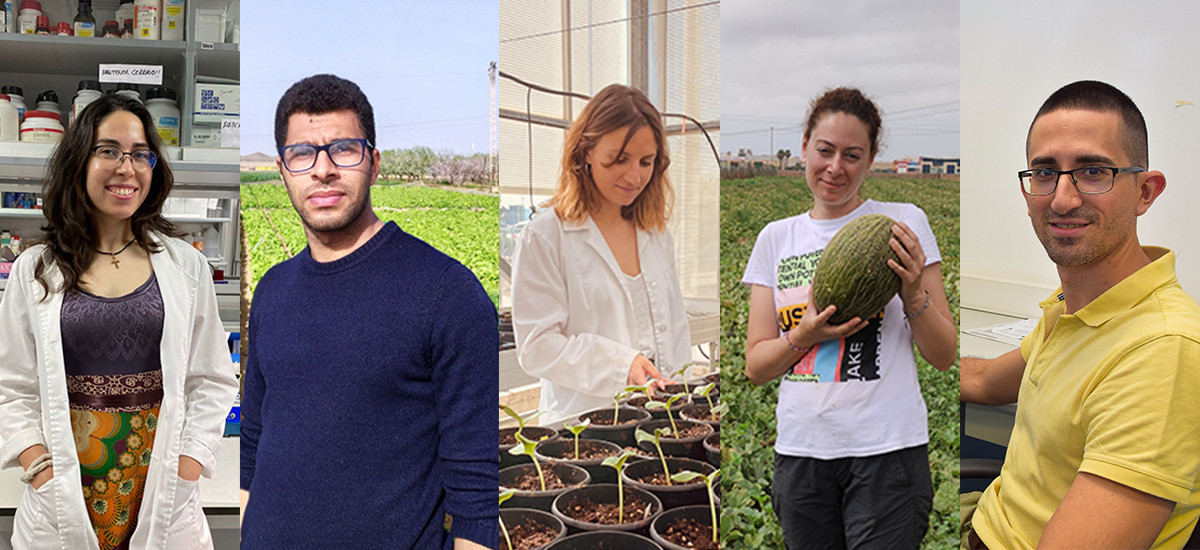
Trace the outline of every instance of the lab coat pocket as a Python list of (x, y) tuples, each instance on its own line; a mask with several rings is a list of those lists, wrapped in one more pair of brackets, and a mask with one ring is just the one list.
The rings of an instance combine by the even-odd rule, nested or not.
[(212, 549), (211, 536), (201, 507), (199, 498), (198, 481), (190, 481), (179, 478), (177, 483), (173, 501), (172, 517), (168, 532), (166, 547), (172, 549)]
[(57, 526), (58, 522), (54, 502), (55, 496), (54, 491), (59, 479), (56, 475), (37, 489), (27, 486), (22, 495), (13, 519), (13, 534), (12, 543), (14, 550), (37, 550), (60, 547)]

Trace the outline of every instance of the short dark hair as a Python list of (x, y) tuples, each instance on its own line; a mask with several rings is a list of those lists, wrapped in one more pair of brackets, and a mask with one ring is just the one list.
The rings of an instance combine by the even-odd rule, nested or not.
[[(1134, 102), (1124, 93), (1112, 85), (1097, 81), (1083, 80), (1066, 85), (1054, 92), (1043, 104), (1035, 116), (1030, 128), (1031, 133), (1033, 124), (1043, 115), (1060, 109), (1086, 110), (1117, 113), (1123, 121), (1121, 138), (1128, 156), (1135, 165), (1148, 169), (1148, 138), (1144, 117)], [(1027, 134), (1026, 149), (1028, 153), (1029, 143)]]
[(373, 110), (366, 96), (355, 83), (330, 74), (318, 74), (303, 79), (293, 84), (280, 99), (277, 107), (275, 119), (275, 140), (277, 150), (285, 145), (289, 117), (295, 113), (320, 114), (349, 110), (355, 113), (365, 137), (373, 147), (377, 144), (376, 140)]
[(858, 89), (849, 87), (839, 87), (826, 91), (811, 102), (804, 130), (804, 142), (808, 141), (814, 128), (824, 114), (841, 112), (858, 118), (867, 128), (871, 149), (869, 154), (874, 155), (880, 150), (881, 115), (876, 104)]
[[(157, 157), (146, 198), (131, 219), (132, 232), (139, 245), (153, 253), (162, 250), (148, 239), (148, 232), (152, 230), (170, 236), (182, 236), (174, 225), (162, 216), (162, 208), (173, 187), (173, 174), (164, 155), (160, 137), (155, 128), (153, 116), (140, 101), (115, 95), (105, 95), (86, 106), (69, 127), (49, 158), (43, 183), (43, 213), (48, 222), (42, 229), (45, 235), (36, 244), (47, 244), (47, 251), (35, 263), (34, 276), (45, 292), (44, 299), (52, 292), (75, 291), (80, 289), (79, 279), (95, 257), (94, 207), (87, 193), (87, 171), (99, 125), (111, 114), (121, 111), (130, 112), (139, 119), (143, 127), (148, 147)], [(45, 269), (51, 265), (58, 268), (63, 276), (63, 286), (51, 290)]]

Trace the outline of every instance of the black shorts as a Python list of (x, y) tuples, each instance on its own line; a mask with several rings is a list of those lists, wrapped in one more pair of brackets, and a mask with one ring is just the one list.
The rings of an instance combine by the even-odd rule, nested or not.
[(879, 455), (825, 460), (776, 454), (772, 490), (773, 507), (782, 527), (786, 546), (789, 550), (862, 549), (918, 549), (928, 527), (933, 494), (926, 444)]

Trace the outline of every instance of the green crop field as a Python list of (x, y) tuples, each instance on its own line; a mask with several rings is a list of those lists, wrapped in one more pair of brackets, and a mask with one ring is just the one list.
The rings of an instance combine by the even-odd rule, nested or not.
[[(722, 419), (722, 532), (727, 548), (783, 548), (782, 534), (772, 509), (770, 495), (778, 380), (756, 388), (744, 375), (745, 336), (749, 305), (749, 288), (739, 283), (757, 235), (768, 222), (804, 212), (812, 207), (812, 198), (803, 178), (766, 177), (721, 181), (721, 301), (722, 397), (732, 408)], [(944, 373), (932, 368), (916, 353), (919, 379), (929, 412), (929, 454), (934, 490), (934, 506), (923, 548), (950, 549), (958, 547), (959, 424), (958, 409), (958, 366)], [(959, 181), (885, 177), (873, 177), (866, 180), (861, 191), (863, 198), (916, 204), (927, 214), (943, 258), (942, 270), (950, 305), (957, 326), (959, 301)]]
[[(494, 302), (498, 300), (499, 274), (497, 249), (499, 240), (498, 219), (499, 197), (492, 195), (422, 187), (375, 185), (371, 192), (373, 208), (382, 221), (394, 221), (405, 231), (425, 241), (461, 262), (475, 274)], [(251, 291), (270, 267), (300, 252), (306, 245), (306, 238), (299, 217), (292, 207), (285, 188), (281, 184), (266, 183), (241, 186), (242, 210), (250, 256)]]

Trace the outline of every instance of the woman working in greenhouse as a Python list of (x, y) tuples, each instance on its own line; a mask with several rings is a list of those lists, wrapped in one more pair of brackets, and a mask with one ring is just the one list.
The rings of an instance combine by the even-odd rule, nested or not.
[(200, 252), (174, 236), (179, 232), (160, 213), (174, 182), (150, 114), (139, 101), (107, 95), (85, 107), (48, 160), (43, 196), (46, 224), (43, 241), (17, 257), (0, 309), (0, 467), (22, 466), (26, 486), (14, 517), (14, 549), (212, 548), (212, 542), (198, 496), (198, 477), (211, 474), (224, 424), (236, 391), (236, 379), (218, 313), (210, 269)]
[(628, 385), (643, 385), (685, 365), (689, 360), (690, 335), (683, 300), (675, 270), (673, 244), (666, 227), (674, 199), (666, 174), (670, 163), (660, 114), (645, 96), (634, 88), (613, 84), (596, 93), (567, 131), (558, 186), (547, 206), (522, 233), (514, 261), (512, 312), (520, 365), (525, 372), (542, 379), (540, 409), (549, 413), (543, 421), (554, 422), (597, 407), (611, 406), (614, 395)]
[[(856, 89), (840, 88), (828, 91), (812, 103), (805, 127), (802, 156), (806, 181), (813, 198), (812, 210), (768, 224), (759, 234), (741, 282), (752, 287), (746, 349), (746, 375), (757, 385), (782, 377), (776, 414), (777, 432), (772, 502), (789, 548), (918, 548), (928, 526), (933, 492), (927, 453), (927, 411), (918, 383), (913, 342), (930, 365), (945, 371), (955, 361), (957, 334), (947, 301), (940, 271), (941, 258), (925, 213), (912, 204), (879, 202), (861, 197), (860, 188), (879, 148), (881, 119), (876, 105)], [(853, 219), (870, 214), (883, 214), (895, 220), (890, 246), (900, 260), (887, 259), (887, 266), (900, 277), (900, 290), (880, 313), (868, 319), (853, 318), (839, 325), (826, 323), (836, 311), (834, 304), (819, 312), (812, 306), (812, 278), (817, 261), (833, 235)]]

